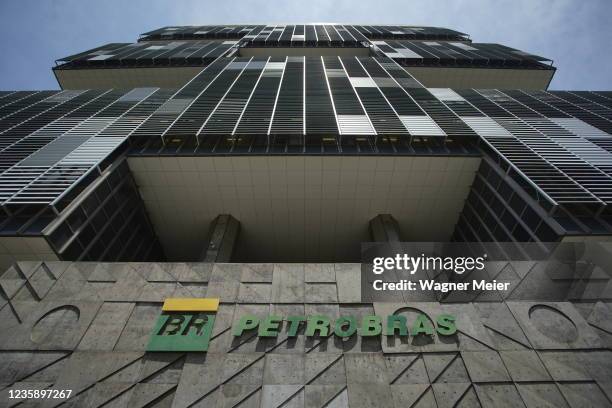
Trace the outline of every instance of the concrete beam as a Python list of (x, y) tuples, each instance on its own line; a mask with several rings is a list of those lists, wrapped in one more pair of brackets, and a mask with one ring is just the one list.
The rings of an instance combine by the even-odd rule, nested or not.
[(392, 215), (388, 214), (379, 214), (371, 220), (369, 224), (371, 237), (374, 242), (400, 242), (401, 240), (399, 225)]
[(201, 255), (200, 260), (204, 262), (230, 262), (231, 260), (240, 229), (240, 222), (232, 216), (228, 214), (223, 214), (218, 216), (211, 222), (207, 244)]

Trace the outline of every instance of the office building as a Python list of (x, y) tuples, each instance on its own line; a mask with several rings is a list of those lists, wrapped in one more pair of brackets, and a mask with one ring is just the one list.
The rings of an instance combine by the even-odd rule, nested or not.
[[(110, 43), (56, 61), (53, 70), (61, 90), (0, 92), (0, 265), (6, 272), (0, 276), (2, 325), (0, 370), (3, 399), (10, 389), (73, 389), (72, 397), (29, 402), (43, 406), (200, 406), (237, 407), (493, 406), (611, 406), (612, 271), (605, 263), (581, 262), (582, 251), (571, 268), (552, 272), (545, 261), (516, 260), (526, 253), (524, 243), (544, 257), (557, 242), (605, 259), (612, 230), (612, 91), (548, 91), (555, 69), (551, 60), (503, 45), (473, 42), (469, 35), (446, 28), (331, 24), (172, 26), (144, 33), (133, 43)], [(467, 299), (431, 294), (415, 297), (403, 294), (392, 302), (364, 302), (361, 289), (362, 242), (457, 242), (494, 252), (498, 261), (488, 263), (484, 279), (512, 282), (512, 291), (490, 297), (477, 293)], [(437, 315), (453, 315), (459, 332), (404, 339), (384, 335), (306, 335), (302, 326), (293, 336), (286, 333), (288, 316), (353, 316), (357, 321), (368, 316), (405, 316), (411, 322), (424, 314), (433, 324)], [(212, 299), (179, 310), (214, 315), (206, 354), (171, 343), (148, 343), (165, 301), (175, 298)], [(284, 322), (276, 337), (254, 332), (231, 335), (244, 316), (280, 316)]]

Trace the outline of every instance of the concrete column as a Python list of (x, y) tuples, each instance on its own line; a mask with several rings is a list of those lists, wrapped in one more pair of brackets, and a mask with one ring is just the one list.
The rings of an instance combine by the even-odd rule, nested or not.
[(396, 220), (389, 214), (379, 214), (369, 222), (371, 237), (374, 242), (400, 242), (401, 240), (399, 226)]
[(240, 229), (240, 222), (232, 216), (228, 214), (223, 214), (218, 216), (211, 222), (207, 244), (202, 253), (200, 260), (204, 262), (230, 262), (231, 260)]

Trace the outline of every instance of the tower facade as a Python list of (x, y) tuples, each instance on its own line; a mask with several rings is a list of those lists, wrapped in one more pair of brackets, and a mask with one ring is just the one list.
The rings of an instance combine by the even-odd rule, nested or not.
[[(391, 214), (397, 219), (403, 240), (450, 241), (550, 242), (570, 236), (609, 235), (610, 167), (610, 94), (605, 92), (551, 92), (546, 90), (555, 70), (548, 59), (497, 44), (475, 43), (467, 35), (447, 28), (324, 24), (320, 25), (255, 25), (167, 27), (142, 34), (136, 43), (111, 43), (59, 60), (53, 70), (63, 91), (4, 93), (3, 205), (6, 220), (0, 229), (15, 256), (33, 252), (7, 241), (32, 242), (37, 254), (72, 260), (196, 260), (206, 245), (211, 223), (219, 214), (230, 214), (242, 224), (233, 259), (244, 261), (357, 261), (360, 242), (369, 240), (368, 221), (378, 214)], [(129, 219), (138, 206), (131, 231), (136, 246), (125, 255), (106, 250), (114, 242), (123, 248), (131, 237), (116, 229), (102, 233), (118, 211), (114, 205), (101, 217), (76, 203), (97, 202), (93, 185), (106, 173), (118, 172), (126, 193), (114, 200)], [(96, 215), (102, 228), (91, 228)]]
[[(328, 24), (168, 26), (141, 34), (135, 43), (110, 43), (56, 61), (54, 69), (60, 91), (0, 91), (0, 268), (7, 271), (0, 276), (0, 396), (17, 389), (48, 388), (71, 391), (44, 404), (76, 406), (252, 406), (256, 407), (479, 406), (606, 406), (610, 406), (612, 289), (609, 240), (612, 233), (612, 91), (548, 91), (555, 69), (551, 60), (499, 44), (474, 42), (466, 33), (435, 27)], [(463, 276), (507, 289), (397, 292), (371, 299), (363, 288), (371, 283), (364, 253), (378, 243), (400, 249), (403, 241), (424, 257), (441, 242), (486, 259), (486, 268)], [(461, 278), (438, 269), (418, 271), (437, 283), (450, 284)], [(411, 279), (394, 266), (383, 275), (398, 282)]]

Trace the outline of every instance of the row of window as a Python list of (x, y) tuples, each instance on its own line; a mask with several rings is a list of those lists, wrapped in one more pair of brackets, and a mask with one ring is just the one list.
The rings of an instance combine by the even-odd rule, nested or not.
[(558, 241), (560, 234), (553, 229), (546, 220), (548, 216), (538, 211), (522, 197), (518, 190), (520, 187), (513, 188), (509, 181), (502, 178), (496, 169), (487, 160), (483, 160), (476, 176), (454, 236), (455, 240), (461, 241), (465, 240), (470, 241), (489, 242), (493, 241), (504, 242), (553, 242)]
[(72, 209), (64, 221), (50, 233), (48, 238), (52, 246), (62, 259), (73, 260), (111, 261), (118, 260), (160, 260), (163, 256), (153, 229), (140, 198), (126, 162), (122, 160), (117, 167), (101, 177), (93, 191), (89, 192), (80, 205)]

